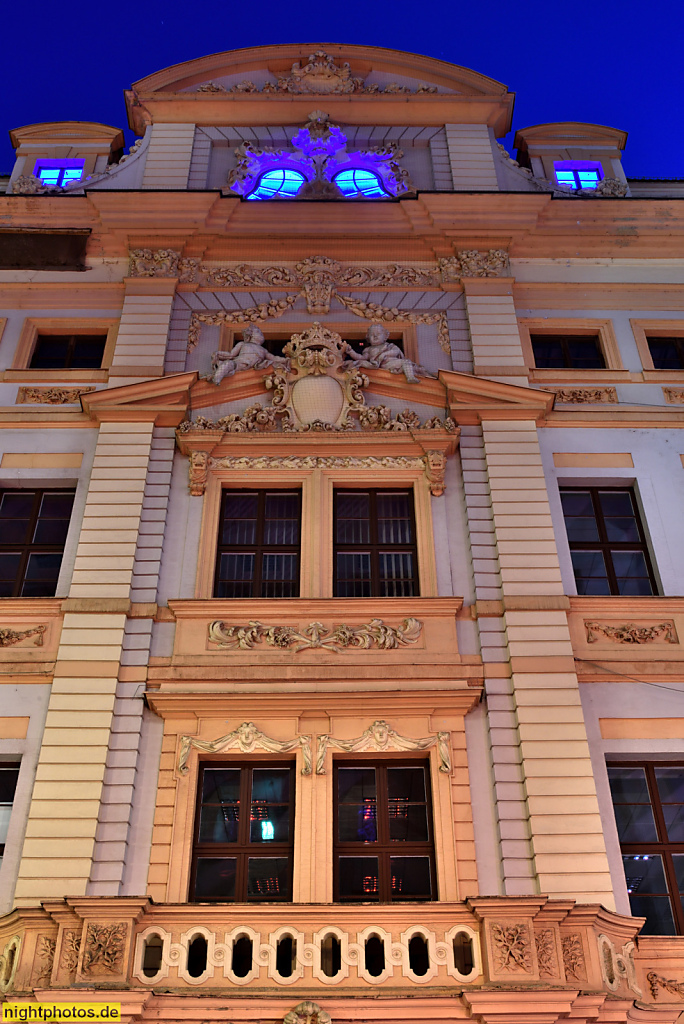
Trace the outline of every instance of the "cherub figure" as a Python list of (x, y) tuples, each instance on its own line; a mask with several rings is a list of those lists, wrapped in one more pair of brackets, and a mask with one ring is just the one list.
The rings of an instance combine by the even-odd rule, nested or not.
[(210, 378), (217, 386), (226, 377), (247, 369), (260, 369), (273, 366), (289, 369), (289, 360), (283, 357), (277, 357), (268, 352), (264, 345), (264, 334), (256, 324), (248, 323), (243, 331), (243, 340), (234, 345), (230, 351), (217, 351), (212, 356), (212, 371)]
[(383, 324), (373, 323), (368, 328), (366, 338), (368, 345), (361, 355), (349, 347), (347, 354), (351, 358), (345, 363), (350, 369), (352, 364), (362, 367), (377, 368), (384, 369), (396, 374), (403, 372), (408, 382), (413, 383), (418, 383), (418, 375), (433, 377), (434, 375), (421, 366), (406, 358), (400, 348), (389, 340), (389, 331)]

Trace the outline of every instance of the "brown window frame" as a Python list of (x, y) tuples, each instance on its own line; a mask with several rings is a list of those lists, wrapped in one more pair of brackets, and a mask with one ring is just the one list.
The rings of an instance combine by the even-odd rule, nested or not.
[[(634, 595), (638, 596), (655, 596), (659, 593), (651, 559), (646, 536), (641, 518), (634, 488), (630, 486), (588, 486), (578, 483), (564, 485), (559, 488), (560, 493), (581, 491), (590, 493), (600, 540), (592, 542), (572, 541), (565, 531), (570, 551), (601, 551), (604, 559), (611, 596), (621, 596), (612, 559), (612, 551), (621, 551), (639, 550), (643, 553), (652, 589), (652, 595)], [(598, 492), (629, 492), (635, 512), (635, 520), (639, 534), (639, 541), (616, 542), (608, 540), (606, 532), (603, 514), (598, 497)], [(608, 595), (579, 595), (583, 596), (610, 596)]]
[[(0, 773), (4, 771), (15, 771), (17, 775), (12, 792), (12, 799), (8, 801), (1, 801), (0, 806), (8, 806), (13, 809), (16, 798), (16, 788), (18, 784), (19, 773), (21, 766), (20, 762), (0, 762)], [(6, 842), (0, 842), (0, 864), (5, 853)], [(10, 819), (8, 825), (11, 824), (11, 818), (12, 810), (10, 810)]]
[[(420, 597), (420, 578), (417, 545), (417, 528), (415, 510), (415, 494), (412, 486), (403, 487), (360, 488), (338, 486), (333, 489), (333, 596), (337, 597), (338, 576), (337, 571), (337, 553), (351, 553), (362, 550), (369, 550), (371, 557), (371, 593), (365, 597), (386, 598), (380, 592), (379, 557), (381, 552), (401, 552), (410, 551), (413, 556), (413, 597)], [(409, 496), (412, 542), (403, 544), (381, 544), (378, 539), (377, 518), (377, 495), (394, 493), (405, 493)], [(360, 542), (349, 544), (337, 542), (337, 522), (338, 516), (337, 495), (350, 493), (367, 494), (371, 497), (369, 514), (370, 532), (370, 539), (368, 543)], [(348, 600), (357, 600), (355, 595)]]
[[(342, 904), (371, 902), (375, 904), (418, 903), (434, 902), (438, 900), (430, 771), (429, 759), (395, 758), (350, 760), (336, 758), (333, 765), (333, 862), (334, 866), (333, 901)], [(376, 819), (378, 830), (378, 841), (373, 843), (339, 841), (339, 823), (338, 778), (339, 770), (345, 768), (373, 768), (376, 772), (377, 797), (376, 804)], [(387, 781), (387, 770), (395, 768), (413, 768), (420, 767), (424, 770), (428, 835), (428, 841), (410, 842), (389, 839), (389, 809)], [(392, 898), (390, 856), (429, 856), (432, 897), (428, 898), (403, 899)], [(339, 897), (339, 859), (344, 856), (365, 857), (378, 857), (378, 899)]]
[(661, 856), (667, 888), (667, 894), (655, 893), (651, 895), (667, 895), (670, 900), (675, 928), (677, 935), (684, 935), (684, 909), (680, 896), (672, 854), (684, 855), (684, 842), (676, 843), (669, 840), (655, 773), (655, 768), (680, 768), (684, 776), (684, 763), (678, 762), (641, 760), (635, 761), (620, 761), (612, 760), (607, 762), (607, 768), (644, 768), (657, 835), (664, 838), (648, 843), (627, 843), (620, 841), (621, 856), (632, 856), (645, 854)]
[[(592, 371), (607, 369), (606, 357), (602, 347), (600, 334), (597, 330), (595, 335), (585, 333), (577, 334), (563, 332), (553, 333), (540, 333), (530, 330), (530, 342), (532, 347), (535, 368), (546, 370), (576, 370), (580, 372), (585, 370)], [(590, 340), (594, 341), (596, 350), (602, 361), (602, 366), (589, 367), (577, 366), (572, 363), (567, 342), (579, 340), (586, 342)], [(563, 366), (557, 367), (542, 365), (537, 361), (537, 355), (535, 349), (536, 338), (542, 341), (553, 341), (560, 344), (563, 357), (565, 361)]]
[[(295, 761), (290, 759), (245, 761), (243, 757), (240, 761), (216, 761), (208, 759), (200, 761), (198, 775), (189, 894), (189, 902), (228, 904), (249, 903), (291, 903), (293, 899), (293, 885), (295, 814), (295, 788), (296, 784)], [(251, 843), (249, 839), (251, 815), (242, 815), (239, 821), (239, 840), (235, 843), (212, 843), (199, 841), (199, 835), (204, 774), (207, 769), (231, 769), (240, 771), (240, 807), (251, 808), (252, 771), (270, 769), (286, 770), (290, 771), (289, 838), (288, 842)], [(247, 892), (248, 857), (257, 857), (261, 854), (265, 857), (287, 857), (289, 869), (289, 892), (283, 899), (270, 895), (266, 897), (248, 897)], [(200, 857), (235, 858), (237, 862), (236, 869), (235, 898), (222, 896), (214, 898), (203, 896), (198, 900), (195, 896), (197, 862)]]
[[(0, 554), (7, 554), (20, 553), (21, 556), (12, 594), (7, 597), (19, 598), (23, 596), (21, 592), (26, 582), (26, 575), (30, 554), (54, 554), (59, 553), (63, 558), (66, 542), (61, 544), (11, 543), (3, 543), (0, 535)], [(12, 493), (34, 493), (34, 502), (27, 532), (27, 536), (33, 536), (38, 522), (42, 499), (45, 494), (71, 494), (75, 500), (75, 488), (48, 487), (44, 488), (29, 488), (6, 487), (0, 489), (0, 502), (5, 494)], [(69, 520), (70, 524), (73, 516), (73, 500)], [(42, 595), (44, 597), (54, 597), (54, 594)], [(55, 591), (58, 583), (58, 577), (55, 583)]]
[[(269, 487), (271, 488), (222, 488), (220, 501), (218, 535), (214, 575), (213, 596), (223, 600), (234, 600), (258, 598), (263, 597), (262, 590), (264, 583), (262, 568), (264, 553), (297, 554), (297, 572), (293, 584), (293, 594), (287, 597), (299, 597), (301, 582), (302, 507), (302, 488)], [(280, 493), (297, 494), (299, 502), (299, 528), (298, 543), (294, 545), (267, 545), (263, 543), (266, 495)], [(225, 506), (227, 495), (238, 494), (258, 494), (257, 525), (257, 538), (254, 544), (224, 545), (221, 541), (225, 516)], [(220, 570), (221, 556), (225, 553), (251, 553), (255, 553), (254, 571), (252, 581), (252, 593), (247, 597), (219, 597), (218, 592), (220, 581)]]
[[(89, 370), (96, 371), (102, 369), (104, 362), (107, 347), (108, 335), (107, 331), (74, 333), (66, 334), (58, 334), (45, 331), (38, 331), (28, 365), (27, 370)], [(44, 367), (34, 365), (34, 361), (38, 352), (42, 339), (53, 339), (51, 338), (67, 339), (67, 350), (64, 363), (57, 366)], [(74, 354), (77, 341), (86, 339), (102, 339), (102, 351), (99, 362), (96, 366), (73, 365)]]

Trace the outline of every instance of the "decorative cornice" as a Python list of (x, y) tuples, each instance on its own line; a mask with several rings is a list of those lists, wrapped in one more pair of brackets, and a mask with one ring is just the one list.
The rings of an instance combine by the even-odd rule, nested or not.
[(203, 741), (188, 735), (181, 736), (177, 769), (180, 775), (188, 774), (187, 762), (190, 752), (193, 748), (205, 753), (217, 753), (236, 748), (243, 753), (252, 753), (258, 749), (274, 753), (287, 753), (301, 748), (303, 756), (302, 776), (312, 774), (311, 735), (299, 735), (290, 740), (280, 741), (270, 737), (259, 730), (253, 722), (243, 722), (236, 730), (213, 741)]
[(618, 403), (617, 393), (615, 387), (599, 387), (585, 388), (581, 387), (555, 388), (547, 389), (555, 392), (557, 402), (567, 404), (579, 404)]
[(197, 344), (202, 324), (216, 325), (222, 323), (256, 323), (282, 316), (296, 301), (298, 296), (289, 296), (283, 299), (271, 300), (253, 307), (232, 311), (222, 310), (215, 313), (205, 313), (193, 312), (188, 332), (187, 352), (191, 352)]
[(669, 620), (651, 625), (637, 625), (633, 623), (626, 623), (622, 625), (616, 625), (584, 620), (587, 643), (597, 643), (600, 638), (595, 634), (602, 634), (606, 639), (616, 643), (638, 645), (652, 643), (660, 639), (663, 643), (678, 644), (678, 640), (673, 620)]
[(313, 622), (299, 630), (289, 626), (268, 626), (256, 620), (251, 621), (245, 626), (228, 626), (221, 620), (212, 621), (208, 628), (208, 640), (220, 649), (239, 650), (252, 649), (263, 641), (269, 646), (284, 649), (292, 648), (295, 654), (304, 650), (321, 649), (338, 653), (347, 648), (388, 650), (415, 643), (419, 640), (422, 632), (422, 622), (409, 616), (399, 627), (390, 627), (380, 619), (374, 618), (368, 623), (358, 626), (339, 625), (333, 628), (323, 626), (321, 622)]
[(19, 387), (16, 402), (18, 404), (47, 404), (51, 405), (74, 404), (79, 403), (81, 395), (95, 391), (95, 387)]
[(33, 646), (43, 646), (44, 642), (44, 635), (47, 629), (47, 625), (41, 624), (40, 625), (23, 631), (18, 631), (14, 630), (9, 627), (0, 627), (0, 648), (9, 647), (19, 643), (24, 640), (34, 636), (37, 638), (33, 641)]
[(380, 752), (391, 750), (408, 751), (426, 750), (437, 747), (440, 764), (439, 770), (447, 774), (451, 773), (452, 767), (450, 745), (450, 733), (442, 730), (431, 736), (417, 739), (402, 736), (392, 729), (385, 720), (376, 720), (357, 738), (349, 740), (340, 740), (328, 734), (319, 735), (316, 765), (316, 775), (326, 774), (325, 764), (328, 748), (349, 752), (361, 752), (369, 749)]

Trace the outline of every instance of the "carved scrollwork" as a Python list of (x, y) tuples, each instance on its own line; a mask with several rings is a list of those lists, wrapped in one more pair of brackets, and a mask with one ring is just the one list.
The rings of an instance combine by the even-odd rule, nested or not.
[(185, 775), (188, 771), (187, 763), (190, 752), (193, 748), (206, 753), (216, 753), (238, 748), (242, 753), (251, 753), (259, 749), (275, 753), (285, 753), (301, 749), (303, 757), (302, 775), (310, 775), (312, 771), (311, 742), (311, 735), (300, 735), (286, 741), (280, 741), (266, 735), (251, 722), (243, 722), (236, 730), (213, 741), (203, 741), (188, 735), (181, 736), (177, 769), (180, 775)]
[(129, 276), (151, 278), (178, 277), (180, 256), (179, 252), (169, 249), (154, 250), (147, 248), (129, 250)]
[(43, 646), (44, 642), (44, 635), (47, 629), (47, 625), (41, 624), (37, 626), (23, 631), (14, 630), (9, 627), (0, 627), (0, 648), (13, 646), (33, 636), (37, 638), (33, 641), (33, 646)]
[(510, 272), (510, 266), (508, 254), (504, 249), (491, 249), (487, 251), (473, 250), (461, 250), (457, 255), (439, 259), (438, 262), (443, 281), (448, 282), (459, 280), (463, 277), (491, 277), (508, 276)]
[(402, 736), (392, 729), (385, 720), (376, 720), (357, 738), (350, 740), (340, 740), (328, 734), (319, 735), (316, 766), (316, 775), (326, 774), (325, 764), (328, 748), (349, 752), (358, 752), (370, 749), (380, 752), (391, 750), (409, 751), (424, 750), (437, 746), (440, 763), (439, 771), (447, 774), (451, 773), (452, 768), (450, 744), (450, 734), (446, 732), (439, 732), (431, 736), (418, 739)]
[(93, 387), (19, 387), (17, 398), (17, 404), (47, 404), (51, 405), (72, 404), (79, 403), (81, 395), (97, 390)]
[(616, 404), (618, 401), (617, 392), (614, 387), (602, 387), (590, 388), (573, 387), (569, 388), (555, 388), (550, 390), (555, 391), (557, 402), (567, 404), (587, 404), (610, 403)]
[(254, 323), (280, 317), (296, 302), (297, 296), (289, 296), (284, 298), (261, 303), (256, 306), (232, 311), (222, 310), (215, 313), (203, 313), (193, 312), (189, 329), (187, 351), (191, 352), (197, 344), (202, 324), (216, 325), (222, 323)]
[(336, 292), (335, 297), (342, 305), (355, 315), (378, 323), (397, 322), (405, 322), (415, 324), (437, 324), (440, 347), (447, 353), (451, 352), (447, 316), (444, 311), (420, 313), (391, 307), (385, 307), (379, 304), (371, 302), (366, 302), (347, 296), (343, 296)]
[(107, 925), (89, 924), (87, 930), (81, 970), (83, 974), (120, 973), (122, 969), (128, 926), (126, 922), (120, 922)]
[(684, 404), (684, 389), (671, 387), (662, 387), (665, 399), (668, 404)]
[(280, 649), (292, 648), (295, 654), (304, 650), (321, 649), (338, 652), (344, 649), (369, 649), (373, 647), (383, 650), (394, 649), (402, 645), (415, 643), (421, 637), (422, 625), (417, 619), (408, 617), (399, 628), (387, 626), (381, 619), (372, 619), (369, 623), (356, 627), (341, 624), (333, 628), (324, 627), (321, 622), (313, 622), (299, 630), (289, 626), (268, 626), (256, 620), (250, 621), (247, 626), (228, 626), (221, 620), (213, 621), (209, 627), (209, 641), (221, 649), (251, 649), (261, 642)]
[(515, 924), (507, 923), (505, 924), (493, 924), (492, 929), (492, 939), (494, 947), (496, 966), (498, 972), (522, 972), (531, 973), (531, 953), (529, 933), (526, 925), (521, 923)]
[(669, 620), (654, 625), (637, 625), (633, 623), (626, 623), (622, 625), (613, 625), (592, 621), (584, 621), (587, 643), (596, 643), (601, 638), (596, 634), (600, 634), (606, 639), (616, 643), (638, 645), (652, 643), (661, 640), (665, 643), (677, 644), (678, 640), (673, 621)]

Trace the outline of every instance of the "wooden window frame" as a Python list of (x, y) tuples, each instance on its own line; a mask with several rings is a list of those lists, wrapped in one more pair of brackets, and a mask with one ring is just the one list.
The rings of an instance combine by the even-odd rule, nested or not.
[[(190, 869), (189, 892), (188, 900), (192, 903), (199, 902), (216, 904), (293, 903), (294, 877), (295, 798), (296, 782), (295, 761), (291, 759), (247, 760), (243, 757), (239, 759), (202, 759), (198, 764), (195, 810), (192, 838), (192, 857)], [(240, 841), (233, 843), (199, 843), (199, 833), (204, 773), (206, 769), (236, 769), (241, 771), (240, 788), (240, 806), (251, 809), (251, 782), (253, 769), (270, 769), (288, 769), (290, 773), (290, 829), (288, 843), (249, 843), (249, 815), (243, 815), (239, 823)], [(250, 856), (256, 857), (260, 856), (287, 856), (289, 867), (289, 895), (281, 899), (272, 896), (257, 899), (247, 896), (247, 861)], [(196, 872), (198, 858), (210, 856), (236, 858), (236, 896), (232, 899), (223, 897), (214, 899), (203, 897), (200, 902), (195, 899)]]
[[(404, 323), (385, 324), (390, 332), (389, 341), (401, 340), (406, 358), (419, 363), (416, 325)], [(283, 336), (283, 343), (291, 338), (292, 334), (308, 331), (311, 327), (311, 321), (295, 323), (289, 323), (279, 328), (277, 324), (262, 322), (258, 325), (266, 339)], [(348, 339), (359, 340), (365, 338), (368, 328), (368, 323), (331, 322), (324, 324), (326, 328)], [(220, 327), (219, 348), (223, 351), (230, 351), (240, 338), (245, 326), (224, 323)]]
[[(612, 559), (612, 552), (623, 550), (642, 550), (652, 588), (652, 595), (637, 595), (642, 597), (659, 596), (659, 590), (634, 487), (630, 485), (587, 485), (579, 482), (564, 484), (559, 488), (561, 494), (567, 491), (586, 491), (590, 493), (600, 541), (591, 542), (571, 541), (566, 531), (567, 542), (571, 553), (575, 550), (602, 551), (610, 590), (610, 595), (578, 595), (583, 597), (616, 596), (626, 596), (620, 594)], [(607, 540), (603, 516), (598, 498), (598, 491), (629, 492), (636, 512), (635, 519), (639, 534), (640, 540), (631, 542), (616, 542)]]
[[(344, 488), (338, 485), (333, 492), (333, 509), (332, 522), (333, 544), (333, 596), (347, 598), (347, 595), (339, 595), (335, 593), (337, 585), (337, 555), (346, 551), (352, 552), (361, 548), (370, 550), (371, 562), (371, 593), (365, 597), (386, 598), (379, 591), (380, 582), (378, 561), (380, 553), (386, 551), (390, 552), (395, 550), (412, 551), (414, 570), (413, 582), (417, 592), (410, 597), (420, 597), (420, 578), (418, 556), (417, 531), (413, 488), (371, 487), (373, 488), (353, 487)], [(413, 542), (405, 544), (381, 544), (378, 539), (377, 526), (377, 495), (390, 492), (407, 491), (410, 502), (410, 519), (413, 536)], [(338, 514), (336, 496), (339, 492), (350, 493), (369, 494), (371, 499), (369, 517), (371, 539), (369, 543), (340, 544), (336, 539)]]
[[(533, 318), (523, 317), (517, 319), (524, 358), (530, 380), (541, 382), (597, 382), (606, 383), (632, 380), (632, 375), (623, 366), (612, 320), (595, 318)], [(540, 335), (551, 335), (598, 336), (600, 348), (605, 364), (604, 369), (558, 368), (536, 368), (531, 334)]]
[[(14, 543), (3, 543), (0, 537), (0, 553), (10, 553), (21, 551), (20, 568), (15, 581), (15, 592), (10, 597), (14, 599), (22, 598), (21, 591), (26, 581), (26, 570), (31, 553), (42, 554), (53, 554), (60, 553), (63, 559), (66, 546), (66, 540), (61, 546), (56, 544)], [(16, 487), (6, 486), (0, 488), (0, 500), (5, 493), (29, 492), (34, 494), (34, 504), (29, 522), (30, 528), (28, 532), (32, 536), (39, 518), (39, 512), (43, 495), (50, 493), (71, 494), (75, 500), (76, 489), (58, 486), (52, 487)], [(73, 518), (73, 501), (70, 519), (70, 525)], [(58, 584), (59, 575), (55, 585), (55, 589)], [(54, 598), (54, 594), (45, 596)]]
[[(238, 488), (224, 487), (221, 491), (219, 518), (219, 535), (217, 539), (214, 582), (214, 596), (220, 600), (279, 599), (285, 599), (270, 596), (266, 598), (253, 592), (264, 583), (262, 569), (264, 553), (297, 553), (297, 573), (295, 583), (296, 592), (288, 597), (300, 597), (301, 584), (302, 499), (302, 487), (286, 488), (282, 487), (270, 487)], [(290, 494), (297, 492), (299, 496), (299, 542), (295, 545), (266, 545), (262, 542), (265, 520), (265, 496), (280, 491)], [(253, 544), (227, 545), (221, 543), (220, 532), (224, 518), (223, 513), (226, 495), (235, 493), (258, 494), (257, 519), (257, 541)], [(216, 593), (219, 582), (219, 568), (222, 554), (247, 549), (253, 549), (255, 553), (255, 569), (252, 581), (252, 594), (245, 598), (218, 597)]]
[(677, 319), (652, 319), (630, 318), (630, 322), (643, 368), (643, 378), (648, 381), (670, 383), (684, 381), (684, 369), (665, 370), (655, 369), (648, 343), (648, 337), (661, 337), (678, 336), (684, 340), (684, 317)]
[[(108, 380), (115, 349), (119, 325), (119, 318), (39, 318), (27, 317), (24, 322), (11, 368), (4, 372), (4, 379), (23, 382), (48, 382), (74, 381), (99, 382)], [(32, 369), (30, 365), (38, 335), (87, 335), (96, 333), (107, 334), (101, 368), (85, 369)]]
[[(676, 843), (666, 838), (662, 838), (650, 843), (627, 843), (620, 841), (620, 854), (626, 856), (648, 854), (662, 856), (664, 872), (676, 931), (676, 935), (684, 935), (684, 908), (681, 901), (672, 857), (673, 853), (684, 855), (684, 842)], [(684, 763), (643, 759), (636, 761), (611, 760), (607, 762), (606, 768), (644, 768), (651, 807), (658, 837), (667, 837), (667, 830), (655, 773), (655, 768), (681, 768), (684, 775)]]
[[(435, 840), (430, 761), (425, 758), (408, 758), (401, 756), (397, 757), (351, 759), (335, 758), (333, 765), (333, 785), (332, 790), (333, 812), (333, 901), (338, 904), (356, 904), (366, 902), (362, 899), (339, 898), (339, 859), (345, 856), (364, 857), (378, 856), (378, 899), (370, 901), (375, 905), (383, 905), (403, 903), (430, 903), (439, 901), (435, 855)], [(377, 843), (341, 842), (338, 838), (339, 807), (338, 796), (338, 776), (340, 768), (372, 768), (376, 770), (378, 839)], [(428, 840), (423, 842), (390, 841), (388, 832), (389, 808), (387, 797), (387, 768), (411, 768), (420, 767), (424, 770), (428, 832)], [(402, 854), (409, 856), (429, 856), (432, 895), (430, 899), (392, 899), (390, 868), (390, 857)]]
[[(17, 777), (11, 801), (2, 801), (1, 806), (8, 806), (13, 809), (16, 801), (16, 789), (18, 785), (19, 775), (21, 768), (21, 761), (9, 761), (7, 762), (0, 762), (0, 771), (11, 770), (17, 772)], [(5, 853), (6, 842), (0, 842), (0, 864)], [(10, 819), (8, 823), (8, 830), (11, 823), (12, 810), (10, 812)]]

